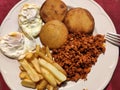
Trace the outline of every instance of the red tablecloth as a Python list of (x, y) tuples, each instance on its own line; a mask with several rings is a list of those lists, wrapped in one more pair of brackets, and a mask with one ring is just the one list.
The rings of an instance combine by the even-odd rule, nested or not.
[[(119, 33), (120, 35), (120, 0), (95, 0), (96, 2), (100, 4), (110, 17), (112, 20), (114, 24), (117, 31), (117, 33)], [(21, 0), (0, 0), (0, 24), (1, 24), (3, 20), (9, 11), (16, 3), (20, 1)], [(106, 88), (106, 90), (120, 90), (120, 54), (119, 56), (119, 61), (113, 76), (111, 80)], [(0, 90), (10, 90), (4, 81), (1, 74), (0, 75)]]

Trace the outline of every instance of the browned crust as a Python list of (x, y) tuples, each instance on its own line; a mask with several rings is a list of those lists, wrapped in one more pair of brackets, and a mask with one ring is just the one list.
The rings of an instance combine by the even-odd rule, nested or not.
[(67, 7), (65, 3), (60, 0), (46, 0), (43, 4), (41, 8), (40, 9), (40, 15), (41, 17), (44, 22), (48, 22), (48, 21), (57, 19), (58, 20), (63, 21), (65, 15), (67, 11)]
[(48, 22), (47, 22), (42, 28), (39, 36), (41, 41), (43, 45), (48, 46), (50, 49), (57, 48), (61, 47), (65, 42), (67, 40), (68, 32), (67, 27), (64, 25), (65, 24), (58, 20), (52, 20)]
[(74, 8), (70, 9), (67, 13), (65, 17), (64, 22), (70, 32), (79, 32), (88, 33), (92, 33), (94, 29), (94, 25), (95, 25), (94, 19), (90, 12), (88, 10), (81, 8)]

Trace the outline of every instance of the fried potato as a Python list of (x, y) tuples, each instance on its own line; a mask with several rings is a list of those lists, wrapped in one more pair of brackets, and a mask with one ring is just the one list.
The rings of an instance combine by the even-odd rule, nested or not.
[(54, 87), (54, 89), (52, 90), (58, 90), (58, 87)]
[(46, 0), (42, 6), (40, 10), (40, 15), (44, 22), (47, 22), (51, 20), (58, 20), (62, 21), (63, 20), (65, 15), (67, 11), (67, 7), (65, 3), (60, 0)]
[(54, 87), (48, 84), (46, 88), (49, 90), (54, 90)]
[(62, 82), (57, 79), (56, 78), (57, 85), (60, 85)]
[(38, 61), (37, 58), (33, 58), (35, 59), (31, 60), (31, 62), (34, 67), (38, 73), (41, 73), (40, 66)]
[(36, 87), (36, 82), (35, 84), (32, 80), (28, 79), (25, 79), (21, 81), (21, 83), (23, 86), (35, 89)]
[(50, 51), (49, 47), (47, 45), (46, 47), (46, 51), (47, 57), (48, 57), (52, 60), (53, 59), (51, 54)]
[(21, 71), (25, 71), (25, 70), (22, 66), (21, 64), (19, 67), (19, 68)]
[(37, 54), (39, 52), (41, 48), (40, 49), (40, 45), (36, 45), (36, 50), (35, 50)]
[(32, 59), (33, 55), (33, 53), (31, 52), (27, 52), (25, 55), (25, 59), (30, 60)]
[(26, 72), (20, 72), (19, 76), (20, 78), (21, 79), (25, 79), (26, 75)]
[(44, 79), (44, 78), (42, 74), (38, 74), (40, 79), (40, 80)]
[(30, 64), (24, 59), (25, 60), (21, 60), (20, 63), (26, 71), (33, 82), (37, 82), (41, 79), (40, 78), (38, 74)]
[(22, 79), (30, 79), (29, 74), (28, 76), (27, 72), (23, 71), (24, 72), (20, 72), (19, 77)]
[(50, 71), (55, 77), (57, 79), (62, 82), (63, 82), (68, 78), (56, 68), (51, 64), (42, 59), (39, 59), (39, 64), (43, 67)]
[(67, 76), (67, 74), (65, 70), (58, 64), (55, 62), (52, 63), (53, 65), (54, 66), (61, 72), (66, 76)]
[(78, 32), (87, 33), (91, 34), (93, 32), (94, 28), (94, 23), (95, 25), (94, 19), (90, 12), (88, 10), (81, 8), (73, 8), (71, 9), (67, 12), (67, 13), (65, 17), (64, 22), (70, 32)]
[(47, 80), (45, 81), (49, 81), (47, 82), (54, 87), (58, 86), (57, 85), (55, 78), (48, 70), (42, 67), (41, 66), (41, 70), (43, 77)]
[(42, 46), (44, 47), (41, 47), (39, 52), (42, 52), (45, 56), (46, 54), (46, 47)]
[(48, 83), (47, 81), (43, 79), (43, 80), (40, 81), (37, 85), (37, 90), (42, 90), (46, 89), (46, 87)]
[[(52, 59), (52, 56), (48, 47), (42, 47), (41, 49), (40, 45), (37, 45), (35, 51), (31, 52), (27, 52), (22, 59), (19, 60), (20, 65), (19, 67), (21, 71), (19, 75), (20, 79), (22, 80), (21, 83), (23, 86), (31, 88), (36, 88), (38, 90), (42, 90), (46, 89), (51, 90), (57, 90), (57, 85), (59, 85), (67, 79), (65, 78), (67, 78), (65, 73), (66, 73), (63, 68)], [(46, 60), (43, 60), (44, 58)], [(43, 59), (41, 59), (42, 57)], [(48, 69), (49, 68), (51, 69)]]
[(60, 71), (65, 75), (67, 76), (67, 74), (65, 70), (58, 64), (52, 60), (48, 57), (43, 54), (44, 53), (39, 52), (39, 56), (45, 60), (53, 65)]
[(43, 54), (44, 53), (39, 52), (39, 56), (45, 60), (53, 65), (60, 71), (65, 75), (67, 76), (67, 74), (65, 70), (58, 64), (48, 57)]
[(41, 52), (39, 52), (39, 56), (47, 61), (47, 62), (51, 63), (55, 62)]

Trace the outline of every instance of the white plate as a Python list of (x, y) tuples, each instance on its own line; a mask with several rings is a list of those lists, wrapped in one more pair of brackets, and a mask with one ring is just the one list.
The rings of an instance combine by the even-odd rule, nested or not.
[[(63, 87), (60, 88), (60, 90), (82, 90), (85, 88), (89, 90), (103, 90), (110, 80), (112, 76), (114, 71), (117, 64), (118, 58), (118, 47), (114, 46), (107, 42), (106, 43), (106, 51), (104, 55), (100, 55), (96, 64), (93, 66), (91, 71), (88, 75), (88, 80), (86, 81), (80, 80), (76, 83), (72, 82), (67, 83), (67, 85)], [(108, 32), (116, 32), (115, 28), (112, 22), (108, 16), (102, 8), (96, 3), (92, 0), (64, 0), (65, 3), (70, 6), (76, 7), (80, 7), (85, 8), (89, 10), (93, 16), (95, 20), (95, 33), (105, 34)], [(19, 73), (20, 71), (18, 65), (19, 67), (19, 63), (15, 60), (11, 60), (3, 55), (4, 54), (0, 54), (0, 66), (1, 72), (8, 86), (13, 90), (31, 90), (28, 88), (24, 88), (26, 87), (21, 86), (19, 77)], [(21, 7), (24, 3), (33, 3), (38, 5), (41, 6), (44, 1), (45, 0), (23, 0), (21, 1), (13, 7), (13, 8), (9, 13), (1, 25), (0, 36), (2, 36), (9, 33), (10, 32), (19, 30), (18, 29), (18, 23), (17, 19), (18, 13)]]

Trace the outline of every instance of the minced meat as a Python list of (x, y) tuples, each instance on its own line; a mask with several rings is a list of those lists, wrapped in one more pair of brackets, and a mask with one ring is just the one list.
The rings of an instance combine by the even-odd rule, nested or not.
[(90, 71), (93, 64), (94, 66), (97, 61), (97, 59), (100, 54), (105, 52), (105, 48), (104, 44), (105, 42), (104, 35), (99, 34), (95, 36), (87, 34), (79, 33), (69, 33), (68, 38), (64, 45), (63, 44), (60, 48), (56, 49), (53, 49), (52, 51), (52, 55), (54, 59), (58, 64), (62, 66), (65, 71), (67, 72), (67, 76), (68, 80), (74, 81), (78, 81), (80, 79), (86, 79), (87, 77), (87, 75)]

